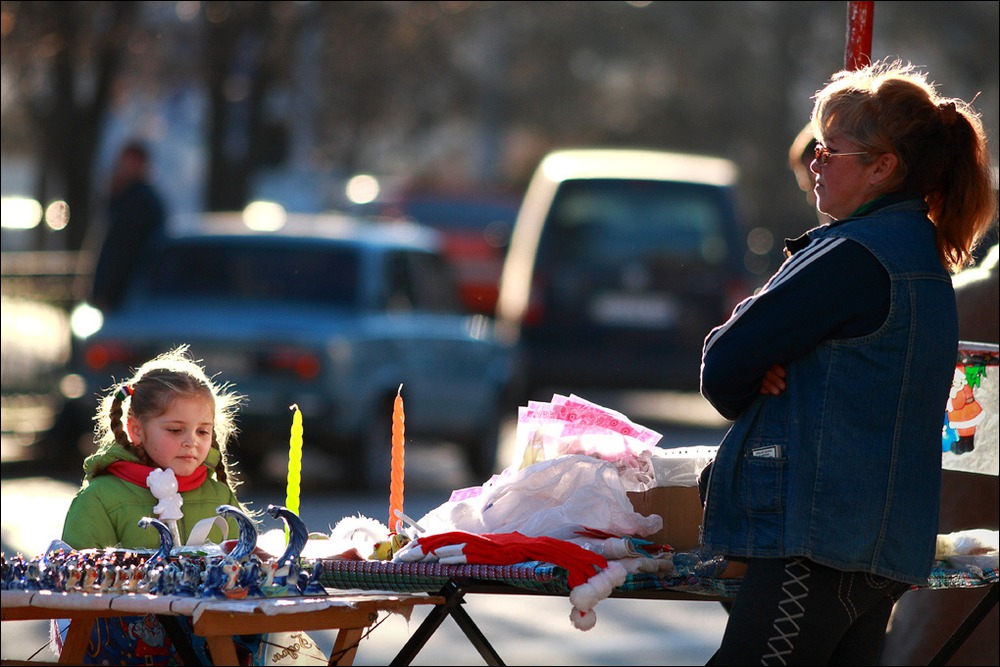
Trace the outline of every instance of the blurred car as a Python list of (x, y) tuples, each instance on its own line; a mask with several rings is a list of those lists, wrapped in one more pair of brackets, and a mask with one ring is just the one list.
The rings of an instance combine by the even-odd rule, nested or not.
[(443, 235), (443, 253), (455, 269), (461, 299), (466, 309), (471, 312), (494, 316), (501, 270), (509, 238), (520, 204), (520, 198), (503, 192), (429, 189), (409, 189), (374, 202), (375, 215), (392, 219), (406, 219), (437, 229)]
[(526, 393), (535, 394), (545, 388), (580, 391), (584, 388), (697, 390), (702, 343), (711, 328), (725, 321), (738, 301), (751, 294), (754, 279), (745, 267), (746, 235), (736, 209), (737, 167), (730, 161), (713, 157), (631, 149), (566, 149), (552, 152), (543, 158), (531, 179), (513, 231), (502, 274), (497, 311), (498, 324), (513, 328), (522, 345)]
[(496, 338), (491, 318), (461, 313), (452, 273), (441, 255), (439, 236), (433, 230), (406, 223), (383, 224), (335, 215), (290, 215), (280, 231), (250, 232), (235, 216), (216, 216), (197, 231), (173, 237), (130, 290), (121, 308), (106, 315), (99, 329), (74, 343), (75, 369), (85, 383), (83, 414), (93, 415), (96, 394), (145, 361), (178, 344), (189, 343), (191, 354), (246, 398), (237, 418), (240, 432), (235, 453), (248, 479), (259, 472), (269, 453), (287, 453), (292, 404), (302, 410), (306, 453), (314, 447), (335, 455), (346, 463), (348, 485), (380, 488), (390, 480), (392, 402), (401, 385), (405, 408), (406, 438), (433, 438), (458, 443), (472, 472), (485, 480), (495, 469), (500, 411), (517, 367), (511, 345)]

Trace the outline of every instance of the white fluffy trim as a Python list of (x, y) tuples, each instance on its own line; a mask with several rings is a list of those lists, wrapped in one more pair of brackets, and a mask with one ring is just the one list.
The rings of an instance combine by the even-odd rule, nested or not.
[(596, 624), (596, 613), (594, 609), (598, 602), (608, 597), (614, 588), (623, 584), (627, 576), (626, 568), (618, 562), (609, 562), (608, 567), (591, 577), (586, 583), (576, 586), (570, 593), (570, 600), (573, 606), (570, 617), (574, 627), (583, 631), (591, 630)]
[(389, 530), (384, 524), (375, 519), (360, 515), (342, 518), (331, 530), (330, 535), (331, 539), (362, 543), (366, 546), (389, 538)]
[(587, 610), (583, 610), (573, 607), (570, 614), (571, 621), (576, 628), (583, 631), (587, 631), (593, 628), (596, 624), (596, 613), (593, 609)]
[(600, 600), (607, 598), (615, 587), (624, 583), (627, 575), (626, 569), (618, 562), (609, 562), (608, 567), (591, 577), (586, 583), (576, 586), (570, 593), (570, 600), (575, 608), (583, 610), (592, 610)]

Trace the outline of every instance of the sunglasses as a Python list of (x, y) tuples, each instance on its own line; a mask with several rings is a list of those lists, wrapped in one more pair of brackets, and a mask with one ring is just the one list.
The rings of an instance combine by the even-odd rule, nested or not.
[(856, 152), (842, 152), (832, 153), (824, 144), (817, 144), (814, 149), (815, 160), (816, 159), (822, 167), (828, 164), (830, 158), (833, 157), (857, 155), (866, 155), (870, 153), (866, 151)]

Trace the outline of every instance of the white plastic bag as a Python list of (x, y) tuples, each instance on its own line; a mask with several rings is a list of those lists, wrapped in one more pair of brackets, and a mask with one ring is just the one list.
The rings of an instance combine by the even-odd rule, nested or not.
[(972, 529), (946, 534), (938, 534), (935, 559), (946, 561), (956, 568), (970, 571), (992, 569), (997, 569), (1000, 562), (1000, 531), (985, 529)]
[(623, 414), (574, 395), (566, 396), (554, 394), (551, 402), (529, 401), (528, 405), (519, 408), (513, 459), (509, 468), (518, 470), (540, 461), (554, 459), (561, 455), (582, 454), (611, 462), (615, 465), (627, 491), (642, 491), (654, 486), (653, 473), (650, 460), (662, 435), (632, 421)]
[(527, 536), (547, 536), (570, 540), (579, 537), (578, 531), (589, 529), (600, 530), (620, 536), (646, 536), (662, 529), (662, 519), (659, 515), (644, 516), (634, 511), (616, 467), (611, 463), (584, 455), (566, 455), (532, 464), (521, 470), (508, 470), (483, 485), (477, 494), (444, 503), (417, 521), (428, 534), (458, 530), (481, 534), (519, 532)]

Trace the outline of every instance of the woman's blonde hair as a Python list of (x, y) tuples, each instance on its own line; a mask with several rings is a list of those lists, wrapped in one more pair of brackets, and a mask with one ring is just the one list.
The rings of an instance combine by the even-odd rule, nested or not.
[(973, 262), (972, 252), (995, 220), (997, 207), (996, 194), (992, 181), (986, 135), (979, 115), (970, 104), (956, 98), (942, 98), (925, 74), (910, 64), (893, 60), (876, 62), (862, 69), (839, 71), (816, 96), (812, 119), (812, 130), (818, 139), (836, 134), (848, 138), (862, 150), (875, 154), (891, 153), (898, 158), (899, 166), (883, 192), (911, 192), (924, 198), (929, 208), (928, 215), (936, 227), (938, 250), (945, 266), (954, 272)]
[(217, 478), (233, 487), (235, 483), (227, 454), (227, 445), (236, 432), (235, 417), (243, 397), (231, 391), (229, 385), (216, 385), (199, 364), (188, 355), (188, 346), (182, 345), (160, 355), (142, 365), (131, 378), (115, 386), (102, 400), (95, 419), (98, 451), (105, 451), (116, 443), (135, 453), (142, 462), (148, 465), (154, 465), (142, 448), (134, 445), (128, 435), (125, 420), (135, 419), (141, 422), (166, 412), (173, 400), (180, 396), (203, 396), (213, 402), (214, 411), (212, 449), (218, 452), (216, 456), (210, 455), (207, 462), (218, 459), (213, 468)]

